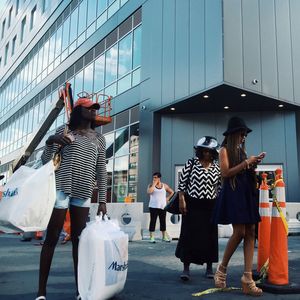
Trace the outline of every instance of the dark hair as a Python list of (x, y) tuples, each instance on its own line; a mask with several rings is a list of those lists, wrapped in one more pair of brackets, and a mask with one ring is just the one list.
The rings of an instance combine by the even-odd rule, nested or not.
[(209, 151), (212, 155), (212, 161), (214, 161), (218, 159), (218, 152), (213, 150), (214, 149), (210, 149), (205, 147), (198, 147), (196, 148), (195, 149), (195, 154), (198, 158), (200, 160), (204, 158), (204, 156), (203, 152), (205, 151)]
[(155, 172), (155, 174), (154, 172), (152, 176), (158, 176), (156, 177), (161, 178), (161, 173), (159, 172)]
[[(69, 126), (70, 130), (74, 130), (77, 129), (82, 122), (82, 106), (76, 106), (72, 111), (70, 117)], [(91, 128), (94, 129), (95, 127), (95, 121), (92, 121), (91, 124)]]
[[(241, 130), (228, 134), (224, 139), (221, 146), (226, 148), (229, 162), (229, 168), (231, 168), (237, 165), (247, 157), (245, 147), (245, 143), (243, 142), (240, 148), (240, 141), (241, 135), (245, 130), (241, 129)], [(236, 175), (230, 178), (230, 184), (233, 190), (235, 189), (236, 183)], [(251, 177), (253, 178), (253, 183), (255, 187), (256, 185), (256, 178), (255, 171), (252, 169), (248, 171), (251, 173)]]

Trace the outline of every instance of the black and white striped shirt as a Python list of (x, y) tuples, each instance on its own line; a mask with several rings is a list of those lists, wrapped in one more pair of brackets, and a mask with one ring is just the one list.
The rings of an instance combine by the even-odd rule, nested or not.
[(178, 190), (181, 191), (186, 192), (189, 196), (200, 199), (212, 199), (216, 198), (221, 184), (221, 179), (220, 168), (218, 164), (214, 162), (207, 170), (202, 166), (197, 157), (192, 159), (188, 160), (183, 168), (180, 176)]
[[(96, 132), (95, 137), (88, 137), (72, 131), (68, 131), (75, 137), (75, 141), (70, 144), (63, 147), (61, 151), (62, 158), (60, 168), (55, 172), (56, 176), (56, 189), (64, 192), (72, 197), (83, 199), (87, 199), (92, 197), (92, 193), (95, 186), (95, 182), (96, 180), (99, 191), (99, 202), (106, 202), (106, 187), (107, 183), (106, 160), (106, 145), (104, 136)], [(44, 151), (41, 158), (44, 165), (46, 163), (51, 159), (58, 148), (58, 144), (48, 145), (46, 144)], [(64, 126), (57, 129), (56, 134), (62, 134), (64, 130)]]

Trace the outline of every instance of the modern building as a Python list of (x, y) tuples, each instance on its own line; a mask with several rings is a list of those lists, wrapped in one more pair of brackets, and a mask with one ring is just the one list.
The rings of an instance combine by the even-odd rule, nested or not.
[[(82, 91), (102, 93), (113, 96), (113, 122), (98, 129), (105, 135), (107, 144), (108, 194), (108, 202), (134, 202), (143, 203), (146, 212), (148, 199), (146, 189), (153, 172), (159, 170), (163, 175), (163, 181), (174, 187), (181, 167), (193, 154), (193, 146), (202, 135), (211, 135), (222, 141), (228, 119), (234, 115), (242, 116), (253, 131), (247, 138), (248, 154), (257, 154), (266, 150), (267, 155), (260, 170), (272, 171), (277, 167), (283, 168), (288, 202), (299, 202), (300, 116), (300, 41), (298, 37), (300, 29), (300, 2), (296, 0), (75, 0), (9, 0), (0, 17), (0, 140), (1, 173), (8, 175), (9, 165), (29, 138), (35, 127), (57, 97), (57, 90), (66, 81), (71, 82), (75, 95)], [(65, 115), (63, 111), (51, 128), (51, 132), (65, 121)]]

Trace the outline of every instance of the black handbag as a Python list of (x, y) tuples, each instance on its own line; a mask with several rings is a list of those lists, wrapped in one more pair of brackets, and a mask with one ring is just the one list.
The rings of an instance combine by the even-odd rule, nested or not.
[(180, 214), (179, 207), (179, 192), (175, 192), (170, 199), (168, 203), (165, 207), (164, 210), (165, 210), (170, 213), (175, 214)]
[[(180, 214), (179, 205), (179, 192), (175, 192), (172, 196), (167, 204), (164, 209), (165, 210), (170, 213), (173, 214)], [(190, 179), (190, 174), (191, 176), (192, 169), (195, 163), (194, 162), (194, 158), (191, 165), (189, 174), (187, 184), (186, 186), (188, 187)]]

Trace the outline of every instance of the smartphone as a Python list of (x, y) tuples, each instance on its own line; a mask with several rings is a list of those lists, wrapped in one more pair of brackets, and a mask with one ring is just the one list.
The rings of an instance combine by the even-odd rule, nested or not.
[(257, 156), (260, 157), (262, 159), (265, 157), (266, 153), (267, 152), (262, 152)]

